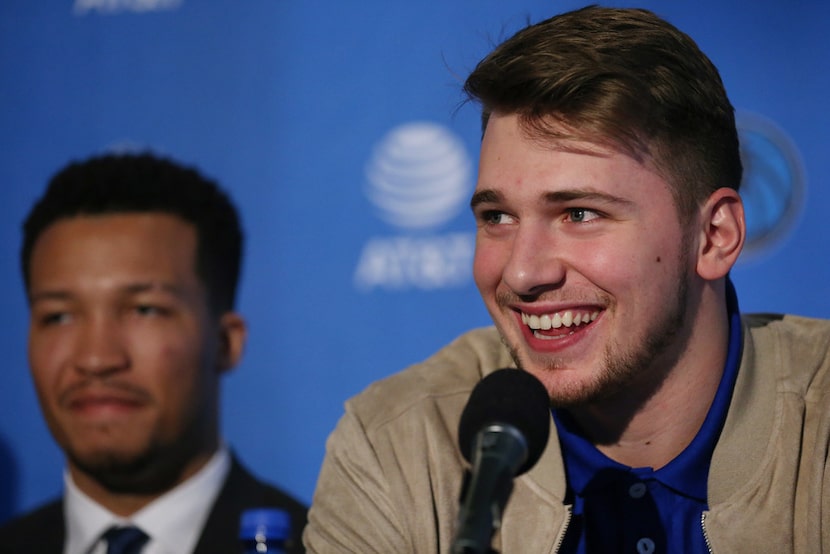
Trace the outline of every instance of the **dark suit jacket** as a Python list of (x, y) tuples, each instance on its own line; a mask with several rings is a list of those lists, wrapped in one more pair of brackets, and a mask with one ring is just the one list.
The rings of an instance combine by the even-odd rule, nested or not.
[[(302, 531), (306, 523), (307, 507), (285, 493), (257, 479), (243, 467), (234, 455), (230, 471), (205, 524), (193, 554), (234, 554), (240, 551), (238, 540), (240, 514), (245, 508), (266, 506), (282, 508), (290, 514), (293, 528), (293, 544), (289, 550), (291, 554), (304, 552), (301, 539)], [(58, 499), (10, 522), (0, 528), (0, 554), (62, 554), (65, 532), (62, 500)]]

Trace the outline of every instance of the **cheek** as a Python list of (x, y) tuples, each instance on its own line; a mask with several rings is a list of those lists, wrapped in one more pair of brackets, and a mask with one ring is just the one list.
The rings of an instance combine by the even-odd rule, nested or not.
[[(653, 305), (653, 299), (663, 297), (675, 289), (676, 263), (676, 255), (665, 248), (660, 249), (641, 241), (627, 244), (612, 243), (585, 245), (573, 260), (570, 268), (576, 272), (573, 282), (577, 283), (583, 278), (615, 300), (615, 304), (625, 304), (626, 310), (642, 308)], [(628, 299), (637, 299), (632, 306)]]
[(679, 241), (673, 244), (666, 240), (643, 241), (640, 251), (632, 253), (628, 257), (620, 259), (619, 268), (614, 277), (635, 295), (643, 300), (642, 305), (651, 305), (663, 303), (668, 299), (676, 296), (676, 292), (683, 274), (683, 269), (681, 265), (681, 251), (682, 247)]
[(473, 274), (476, 284), (481, 291), (492, 289), (500, 282), (502, 273), (506, 262), (505, 254), (502, 252), (503, 248), (499, 248), (496, 242), (477, 240), (473, 261)]
[(181, 344), (164, 344), (155, 352), (155, 358), (152, 362), (156, 367), (163, 368), (164, 379), (171, 382), (171, 385), (177, 383), (179, 387), (189, 387), (191, 382), (196, 380), (202, 361), (195, 345), (185, 343)]
[(71, 344), (67, 337), (54, 334), (48, 337), (39, 332), (30, 332), (30, 337), (28, 343), (28, 358), (30, 370), (38, 395), (42, 397), (55, 389), (59, 384), (62, 374), (61, 368), (69, 366), (71, 353)]
[(642, 251), (637, 247), (633, 247), (614, 241), (594, 241), (590, 242), (581, 242), (577, 244), (562, 256), (563, 261), (574, 270), (586, 276), (595, 284), (604, 289), (612, 289), (615, 285), (641, 280), (644, 272), (642, 265)]
[(155, 394), (162, 397), (187, 394), (181, 391), (192, 390), (201, 362), (198, 342), (188, 335), (171, 331), (163, 332), (153, 330), (149, 332), (134, 333), (130, 338), (129, 348), (133, 369), (136, 376), (144, 382), (145, 386), (155, 388)]
[(204, 339), (197, 331), (178, 334), (170, 334), (157, 340), (158, 346), (152, 354), (152, 359), (146, 359), (145, 363), (149, 366), (159, 368), (157, 380), (164, 383), (173, 393), (186, 398), (187, 393), (182, 391), (189, 391), (191, 395), (204, 387), (204, 383), (209, 377), (212, 365), (215, 361), (210, 344), (205, 344)]
[(650, 228), (640, 229), (624, 234), (620, 233), (614, 240), (586, 246), (582, 250), (586, 256), (596, 260), (596, 264), (620, 276), (630, 278), (646, 278), (659, 274), (673, 271), (680, 257), (680, 251), (683, 247), (683, 238), (673, 229), (662, 228), (656, 225)]
[(44, 419), (58, 444), (65, 445), (67, 425), (71, 425), (65, 418), (65, 413), (60, 406), (61, 394), (72, 384), (72, 380), (77, 378), (78, 373), (71, 369), (70, 355), (71, 351), (65, 341), (57, 341), (52, 337), (45, 341), (41, 334), (31, 333), (28, 345), (28, 364), (36, 394)]
[(200, 404), (206, 395), (206, 369), (199, 351), (194, 344), (187, 342), (172, 342), (168, 341), (151, 350), (146, 349), (141, 353), (134, 356), (134, 370), (143, 387), (148, 390), (153, 397), (158, 408), (159, 425), (174, 437), (201, 413)]

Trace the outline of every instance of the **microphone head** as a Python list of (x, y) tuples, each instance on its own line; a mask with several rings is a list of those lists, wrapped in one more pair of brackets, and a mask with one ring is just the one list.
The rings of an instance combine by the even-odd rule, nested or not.
[(461, 416), (459, 427), (459, 444), (462, 454), (468, 462), (472, 463), (475, 438), (479, 431), (492, 424), (505, 424), (513, 426), (525, 437), (528, 447), (528, 458), (515, 474), (519, 475), (530, 469), (540, 458), (546, 446), (550, 429), (550, 401), (547, 391), (539, 380), (524, 370), (507, 368), (498, 370), (484, 377), (474, 388)]

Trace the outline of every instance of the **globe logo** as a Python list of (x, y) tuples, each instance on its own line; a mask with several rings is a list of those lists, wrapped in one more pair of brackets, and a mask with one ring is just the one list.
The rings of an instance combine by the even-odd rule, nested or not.
[(747, 235), (744, 252), (750, 256), (769, 251), (793, 226), (802, 207), (805, 188), (805, 180), (802, 162), (797, 149), (789, 137), (773, 122), (761, 116), (744, 112), (737, 115), (736, 121), (738, 128), (744, 173), (740, 189), (745, 208)]
[(85, 15), (95, 10), (101, 14), (112, 15), (125, 12), (146, 13), (179, 9), (185, 0), (75, 0), (73, 7), (73, 13), (76, 15)]
[(440, 125), (428, 122), (410, 122), (393, 129), (376, 144), (366, 169), (367, 182), (366, 196), (375, 207), (379, 218), (392, 225), (409, 230), (431, 228), (448, 221), (456, 215), (468, 198), (470, 186), (471, 163), (463, 144), (451, 131)]

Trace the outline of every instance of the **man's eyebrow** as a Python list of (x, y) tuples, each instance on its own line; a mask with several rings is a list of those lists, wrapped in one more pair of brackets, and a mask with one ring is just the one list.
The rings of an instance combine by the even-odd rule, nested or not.
[(180, 300), (185, 299), (188, 295), (186, 288), (174, 282), (160, 281), (154, 281), (150, 282), (140, 282), (128, 284), (121, 290), (129, 296), (134, 296), (149, 293), (160, 294)]
[[(182, 292), (181, 288), (173, 284), (162, 282), (155, 281), (151, 282), (138, 282), (128, 284), (121, 289), (128, 294), (137, 294), (156, 291), (170, 294), (176, 296), (180, 296)], [(60, 301), (72, 299), (74, 295), (71, 290), (65, 290), (60, 287), (55, 289), (48, 289), (32, 292), (29, 296), (29, 304), (40, 301)]]
[[(607, 204), (630, 205), (634, 203), (621, 197), (598, 191), (586, 189), (568, 189), (566, 190), (554, 191), (543, 193), (542, 198), (543, 201), (550, 204), (568, 202), (579, 200), (593, 201)], [(498, 192), (492, 189), (485, 189), (475, 193), (472, 197), (470, 203), (470, 207), (474, 210), (479, 205), (483, 203), (499, 203), (502, 199), (502, 195)]]
[(499, 202), (502, 198), (501, 194), (491, 189), (486, 189), (475, 192), (470, 201), (470, 207), (473, 211), (479, 205), (483, 203), (494, 203)]
[(585, 200), (608, 204), (631, 205), (633, 202), (618, 196), (598, 191), (581, 189), (569, 189), (558, 191), (548, 192), (543, 194), (544, 201), (548, 203), (558, 203)]
[(43, 291), (33, 292), (28, 295), (28, 300), (30, 305), (36, 302), (45, 301), (61, 301), (70, 299), (71, 295), (69, 292), (61, 290), (47, 290)]
[(147, 292), (152, 292), (156, 291), (170, 293), (174, 295), (180, 293), (180, 288), (173, 284), (159, 281), (152, 281), (150, 282), (139, 282), (130, 284), (123, 288), (125, 291), (133, 294)]

